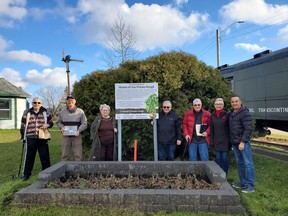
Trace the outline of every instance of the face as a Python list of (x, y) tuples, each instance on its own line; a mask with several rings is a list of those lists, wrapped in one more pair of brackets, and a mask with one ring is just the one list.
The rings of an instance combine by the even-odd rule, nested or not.
[(221, 101), (215, 101), (214, 106), (216, 110), (222, 110), (224, 106), (224, 103)]
[(37, 111), (39, 110), (42, 104), (41, 100), (37, 98), (35, 98), (35, 100), (34, 98), (32, 102), (33, 108), (36, 112)]
[(172, 106), (171, 103), (167, 102), (164, 102), (162, 106), (163, 111), (166, 115), (167, 114), (171, 111)]
[(202, 104), (199, 102), (195, 102), (194, 104), (193, 102), (193, 107), (195, 111), (196, 112), (200, 112), (202, 108)]
[(241, 103), (242, 105), (240, 98), (238, 97), (232, 97), (230, 101), (231, 103), (231, 105), (234, 110), (234, 111), (238, 111), (241, 107)]
[(67, 105), (69, 109), (73, 109), (75, 107), (76, 101), (75, 99), (70, 99), (72, 98), (69, 99), (65, 102), (67, 102)]
[(109, 116), (110, 112), (110, 111), (107, 107), (103, 107), (101, 111), (100, 111), (102, 116), (105, 117)]

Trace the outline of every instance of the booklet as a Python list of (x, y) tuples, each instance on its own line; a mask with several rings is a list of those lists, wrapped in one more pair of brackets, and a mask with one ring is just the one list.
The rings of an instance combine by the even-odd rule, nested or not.
[(206, 124), (196, 124), (196, 135), (199, 136), (203, 136), (202, 133), (206, 131), (208, 127), (208, 125)]

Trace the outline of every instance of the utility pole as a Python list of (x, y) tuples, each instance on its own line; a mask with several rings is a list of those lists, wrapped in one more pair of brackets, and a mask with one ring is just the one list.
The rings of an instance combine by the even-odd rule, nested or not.
[(62, 49), (62, 62), (63, 60), (66, 64), (67, 81), (68, 84), (67, 89), (68, 96), (71, 95), (70, 86), (70, 74), (69, 63), (70, 61), (83, 62), (83, 60), (73, 59), (72, 60), (70, 55), (67, 55), (64, 59), (64, 49)]
[(220, 33), (224, 32), (226, 30), (232, 26), (233, 25), (237, 23), (244, 23), (244, 21), (237, 21), (235, 22), (234, 22), (224, 29), (220, 31), (218, 28), (216, 31), (216, 40), (217, 56), (217, 67), (221, 66), (220, 65), (220, 41), (221, 43)]

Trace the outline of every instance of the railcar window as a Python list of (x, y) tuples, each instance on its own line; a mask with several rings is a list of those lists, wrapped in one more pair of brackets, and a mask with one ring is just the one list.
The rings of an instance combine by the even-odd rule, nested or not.
[(228, 77), (225, 79), (227, 79), (229, 83), (230, 81), (231, 90), (234, 91), (234, 82), (233, 77)]

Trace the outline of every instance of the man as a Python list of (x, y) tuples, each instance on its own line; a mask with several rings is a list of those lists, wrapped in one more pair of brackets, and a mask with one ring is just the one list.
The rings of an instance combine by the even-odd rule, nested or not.
[(230, 133), (230, 142), (232, 145), (235, 157), (237, 163), (238, 171), (240, 182), (232, 185), (234, 188), (238, 188), (242, 189), (242, 192), (246, 193), (250, 193), (255, 191), (254, 189), (255, 171), (250, 142), (250, 137), (253, 129), (252, 124), (252, 119), (251, 115), (246, 107), (242, 106), (242, 103), (239, 96), (232, 96), (230, 101), (232, 106), (233, 110), (230, 115), (229, 119)]
[(200, 99), (197, 98), (193, 100), (193, 109), (188, 110), (185, 114), (184, 117), (182, 125), (183, 129), (184, 136), (189, 145), (189, 160), (194, 161), (198, 160), (197, 159), (197, 154), (199, 149), (199, 151), (201, 161), (205, 161), (209, 160), (208, 151), (208, 145), (210, 142), (209, 136), (210, 132), (210, 118), (211, 114), (210, 112), (203, 109), (202, 108), (202, 103)]
[(25, 110), (22, 117), (21, 122), (21, 127), (20, 131), (23, 142), (26, 142), (26, 148), (24, 166), (23, 177), (23, 181), (28, 180), (31, 175), (33, 168), (37, 151), (38, 151), (42, 167), (42, 171), (43, 170), (51, 166), (50, 161), (50, 157), (48, 144), (48, 140), (44, 139), (39, 139), (38, 134), (39, 128), (47, 129), (53, 127), (52, 117), (51, 113), (47, 109), (42, 106), (42, 101), (38, 97), (34, 97), (32, 101), (32, 108)]
[(62, 160), (66, 162), (69, 158), (70, 152), (72, 148), (72, 150), (76, 161), (81, 161), (83, 153), (81, 132), (83, 132), (87, 127), (87, 119), (83, 110), (77, 107), (76, 106), (76, 101), (74, 97), (70, 95), (71, 96), (68, 96), (66, 100), (67, 104), (67, 108), (60, 111), (57, 124), (60, 129), (61, 127), (62, 136), (63, 134), (62, 143)]
[(159, 118), (157, 121), (157, 126), (158, 148), (158, 161), (162, 161), (166, 160), (173, 161), (175, 160), (175, 156), (176, 144), (179, 145), (181, 144), (181, 121), (177, 113), (173, 111), (172, 110), (172, 103), (167, 100), (162, 103), (162, 110), (159, 114)]

